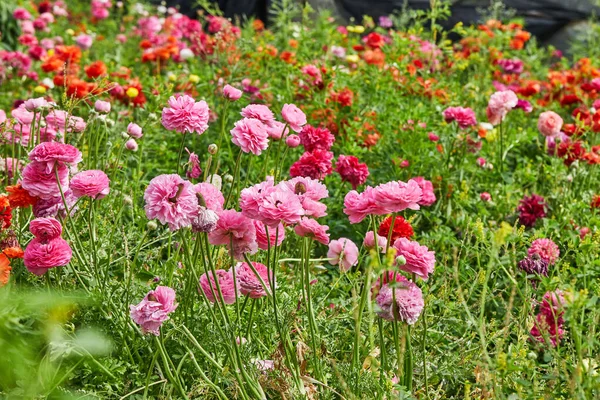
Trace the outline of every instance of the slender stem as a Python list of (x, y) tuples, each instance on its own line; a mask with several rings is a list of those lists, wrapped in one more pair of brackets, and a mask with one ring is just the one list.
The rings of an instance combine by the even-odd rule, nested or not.
[(179, 151), (177, 165), (177, 174), (179, 175), (180, 173), (181, 161), (184, 147), (185, 143), (186, 133), (187, 132), (182, 133), (182, 138)]

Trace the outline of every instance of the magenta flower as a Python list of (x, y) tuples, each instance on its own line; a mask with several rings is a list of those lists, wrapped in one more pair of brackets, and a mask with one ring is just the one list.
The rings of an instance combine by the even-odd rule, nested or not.
[(399, 238), (394, 242), (393, 246), (397, 251), (397, 255), (405, 257), (406, 263), (403, 265), (399, 265), (400, 269), (409, 273), (413, 273), (425, 280), (428, 279), (429, 274), (433, 273), (435, 264), (435, 252), (431, 251), (425, 246), (421, 246), (418, 242), (409, 240), (405, 238)]
[[(293, 177), (309, 177), (313, 179), (323, 179), (332, 173), (332, 168), (333, 152), (317, 149), (312, 152), (305, 152), (290, 168), (290, 175)], [(288, 138), (292, 136), (291, 134)]]
[[(381, 318), (392, 321), (392, 320), (401, 321), (406, 323), (412, 325), (417, 321), (424, 307), (424, 302), (421, 289), (417, 285), (398, 274), (397, 281), (392, 289), (389, 284), (384, 284), (379, 291), (376, 300), (379, 309), (377, 313)], [(396, 305), (394, 305), (394, 297)]]
[(547, 213), (547, 205), (543, 197), (533, 194), (528, 197), (526, 196), (521, 200), (517, 210), (519, 213), (519, 222), (523, 225), (527, 227), (531, 227), (536, 224), (537, 219), (545, 217)]
[(190, 225), (198, 213), (198, 201), (194, 187), (190, 182), (182, 179), (179, 175), (173, 174), (164, 174), (156, 177), (151, 180), (144, 194), (145, 205), (145, 209), (148, 219), (158, 219), (163, 225), (168, 224), (170, 230), (174, 231)]
[(188, 151), (189, 157), (187, 167), (186, 175), (188, 179), (197, 179), (201, 176), (202, 172), (200, 165), (200, 161), (198, 155), (190, 151), (186, 148), (187, 153)]
[(416, 177), (411, 180), (417, 182), (422, 191), (422, 195), (421, 199), (418, 203), (423, 206), (429, 206), (436, 202), (436, 197), (434, 191), (433, 184), (428, 180), (427, 180), (422, 177)]
[(343, 272), (347, 272), (353, 266), (357, 264), (359, 251), (357, 245), (349, 239), (345, 238), (341, 238), (336, 240), (332, 240), (329, 244), (329, 249), (326, 257), (332, 260), (329, 261), (331, 265), (339, 265), (340, 271)]
[(242, 295), (246, 295), (254, 299), (268, 296), (263, 285), (263, 282), (269, 292), (271, 287), (270, 283), (273, 278), (273, 273), (263, 264), (256, 262), (252, 262), (252, 265), (261, 278), (259, 279), (255, 273), (246, 262), (237, 264), (236, 269), (236, 274), (239, 284), (239, 290)]
[(82, 154), (77, 148), (71, 145), (58, 142), (43, 142), (36, 146), (29, 154), (29, 159), (34, 162), (46, 165), (46, 173), (53, 173), (55, 165), (66, 165), (74, 166), (82, 161)]
[(244, 153), (252, 153), (256, 155), (261, 155), (262, 151), (268, 148), (268, 138), (269, 136), (264, 123), (257, 119), (251, 118), (245, 118), (236, 122), (234, 127), (230, 132), (232, 136), (232, 142), (239, 147)]
[(273, 113), (267, 106), (258, 104), (251, 104), (242, 109), (241, 114), (244, 118), (251, 119), (255, 119), (261, 122), (265, 125), (270, 126), (274, 121), (274, 117)]
[(332, 146), (335, 141), (335, 137), (328, 129), (322, 128), (317, 128), (310, 125), (305, 125), (299, 133), (301, 143), (304, 147), (307, 152), (312, 152), (315, 150), (321, 150), (328, 151)]
[(354, 190), (360, 185), (364, 184), (369, 176), (369, 172), (367, 164), (359, 162), (358, 158), (354, 156), (339, 155), (336, 165), (336, 172), (338, 172), (344, 182), (349, 182)]
[[(234, 281), (232, 270), (223, 270), (221, 269), (216, 271), (217, 282), (215, 282), (215, 278), (213, 272), (209, 271), (201, 276), (199, 280), (200, 288), (208, 300), (213, 303), (221, 300), (221, 294), (225, 304), (232, 304), (236, 301), (238, 294), (235, 289), (236, 289)], [(238, 286), (238, 293), (239, 291), (239, 284)]]
[(326, 225), (321, 225), (315, 220), (310, 218), (304, 217), (300, 220), (300, 222), (295, 226), (294, 230), (297, 235), (303, 237), (308, 237), (312, 238), (325, 245), (329, 244), (329, 235), (326, 231), (330, 228)]
[(545, 238), (540, 238), (533, 241), (528, 251), (528, 256), (538, 255), (541, 259), (546, 261), (551, 265), (555, 264), (558, 259), (560, 255), (560, 251), (558, 247), (551, 239)]
[(164, 286), (159, 286), (154, 290), (150, 291), (138, 305), (130, 305), (130, 316), (134, 322), (141, 326), (143, 333), (150, 333), (159, 337), (159, 329), (164, 321), (169, 320), (169, 314), (173, 312), (178, 306), (175, 302), (175, 291), (171, 288)]
[(110, 180), (104, 172), (100, 170), (88, 170), (77, 173), (71, 180), (70, 187), (75, 197), (80, 197), (87, 196), (96, 199), (100, 199), (106, 196), (110, 192), (109, 185)]
[(476, 117), (474, 112), (471, 108), (457, 107), (449, 107), (443, 111), (443, 116), (446, 122), (450, 123), (456, 121), (458, 125), (461, 129), (465, 129), (471, 126), (475, 126), (477, 123)]
[[(47, 163), (33, 162), (25, 167), (22, 172), (22, 179), (21, 183), (23, 188), (32, 196), (39, 197), (43, 199), (61, 198), (61, 189), (64, 194), (69, 188), (69, 181), (68, 177), (69, 173), (68, 168), (65, 164), (57, 166), (56, 171), (47, 171)], [(59, 188), (55, 174), (58, 174), (58, 178), (60, 183), (60, 188)]]
[(72, 257), (72, 251), (70, 245), (61, 237), (62, 229), (60, 222), (53, 218), (38, 218), (30, 222), (30, 230), (35, 237), (27, 246), (25, 250), (23, 259), (25, 267), (31, 272), (37, 275), (43, 275), (48, 269), (67, 265), (70, 261)]
[[(267, 228), (265, 224), (261, 221), (253, 220), (256, 232), (256, 240), (259, 248), (263, 250), (268, 250), (269, 246), (274, 247), (280, 246), (285, 238), (285, 230), (284, 225), (280, 223), (277, 228)], [(268, 236), (266, 235), (268, 230)]]
[(301, 132), (303, 127), (307, 122), (306, 115), (297, 107), (293, 104), (285, 104), (282, 109), (281, 113), (283, 118), (293, 131), (297, 132)]
[(252, 220), (248, 218), (241, 213), (234, 210), (225, 210), (219, 214), (219, 219), (215, 230), (209, 233), (208, 238), (210, 243), (214, 245), (225, 245), (234, 258), (239, 260), (243, 260), (243, 255), (247, 253), (252, 254), (256, 253), (258, 246), (256, 242), (256, 232)]
[(174, 130), (181, 133), (191, 133), (195, 132), (200, 135), (208, 129), (209, 111), (209, 107), (205, 101), (196, 102), (193, 98), (187, 95), (183, 95), (178, 97), (171, 96), (168, 101), (169, 106), (162, 109), (162, 125), (169, 130)]

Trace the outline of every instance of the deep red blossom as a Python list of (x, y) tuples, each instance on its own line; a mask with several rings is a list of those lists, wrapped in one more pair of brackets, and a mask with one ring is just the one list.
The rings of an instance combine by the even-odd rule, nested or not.
[(583, 158), (586, 152), (581, 141), (575, 141), (565, 140), (559, 144), (557, 150), (557, 154), (559, 158), (564, 158), (564, 165), (570, 166), (574, 162)]
[(301, 176), (304, 177), (309, 177), (313, 179), (322, 179), (326, 176), (332, 174), (332, 165), (333, 153), (325, 150), (318, 149), (311, 152), (305, 152), (298, 161), (293, 164), (290, 169), (290, 176), (295, 177)]
[(528, 197), (526, 196), (521, 200), (517, 210), (519, 213), (519, 222), (527, 227), (532, 227), (536, 223), (537, 219), (545, 217), (547, 214), (547, 205), (543, 197), (533, 194)]
[[(413, 236), (414, 232), (411, 224), (407, 221), (401, 216), (396, 216), (394, 223), (391, 239), (392, 243), (401, 238), (409, 238)], [(387, 239), (391, 225), (392, 218), (391, 216), (384, 219), (378, 230), (378, 235), (386, 238)]]
[(350, 156), (340, 155), (336, 164), (336, 171), (340, 174), (342, 181), (349, 182), (352, 186), (355, 189), (366, 182), (369, 173), (367, 164), (359, 162), (358, 158), (354, 156)]
[(324, 150), (326, 151), (330, 149), (334, 142), (335, 138), (331, 132), (327, 129), (323, 128), (317, 128), (309, 125), (305, 125), (299, 135), (301, 142), (307, 152), (312, 152), (316, 150)]

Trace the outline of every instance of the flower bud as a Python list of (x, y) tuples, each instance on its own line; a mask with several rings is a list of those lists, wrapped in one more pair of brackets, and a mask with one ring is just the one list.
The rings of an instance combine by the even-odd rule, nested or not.
[(156, 230), (158, 227), (157, 222), (152, 220), (147, 223), (147, 229), (151, 231)]
[(228, 174), (227, 173), (224, 177), (225, 182), (229, 183), (233, 182), (234, 179), (232, 175)]
[(215, 155), (218, 151), (218, 147), (217, 145), (213, 143), (208, 146), (208, 153), (212, 155)]
[(404, 256), (400, 255), (396, 257), (396, 263), (398, 266), (402, 266), (406, 264), (406, 258)]
[(125, 195), (123, 198), (124, 203), (129, 206), (131, 206), (133, 204), (133, 200), (129, 195)]

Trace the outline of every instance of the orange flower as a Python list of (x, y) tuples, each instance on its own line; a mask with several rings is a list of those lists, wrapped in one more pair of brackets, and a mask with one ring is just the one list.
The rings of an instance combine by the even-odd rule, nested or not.
[(17, 258), (23, 258), (24, 254), (24, 251), (19, 247), (9, 247), (2, 250), (2, 253), (7, 256), (7, 257), (12, 259)]
[(91, 79), (100, 77), (107, 74), (107, 68), (105, 64), (101, 61), (96, 61), (91, 64), (85, 67), (85, 72), (87, 76)]
[(22, 188), (21, 183), (11, 186), (7, 186), (5, 190), (9, 193), (8, 198), (11, 207), (19, 207), (24, 208), (36, 204), (37, 198), (30, 195), (26, 190)]
[(258, 32), (264, 30), (264, 24), (261, 20), (257, 19), (253, 21), (252, 25), (254, 30)]
[(10, 266), (10, 262), (7, 256), (3, 254), (0, 254), (0, 287), (4, 286), (8, 283), (10, 275), (10, 272), (12, 268)]
[(56, 56), (65, 62), (70, 63), (78, 64), (81, 58), (81, 51), (79, 47), (71, 45), (71, 46), (60, 45), (55, 47)]
[(10, 207), (10, 203), (7, 196), (3, 195), (0, 195), (0, 228), (3, 229), (7, 228), (11, 226), (12, 214), (12, 208)]

